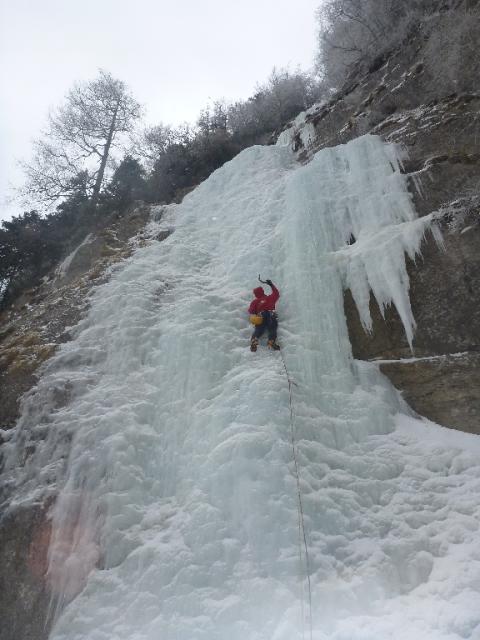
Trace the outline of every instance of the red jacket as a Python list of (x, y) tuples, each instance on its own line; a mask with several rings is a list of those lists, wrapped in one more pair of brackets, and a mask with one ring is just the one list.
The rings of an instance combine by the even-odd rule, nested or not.
[(266, 295), (262, 287), (256, 287), (253, 291), (255, 298), (251, 303), (248, 310), (248, 314), (258, 314), (264, 311), (274, 311), (276, 302), (278, 301), (280, 294), (277, 288), (272, 284), (272, 292), (270, 295)]

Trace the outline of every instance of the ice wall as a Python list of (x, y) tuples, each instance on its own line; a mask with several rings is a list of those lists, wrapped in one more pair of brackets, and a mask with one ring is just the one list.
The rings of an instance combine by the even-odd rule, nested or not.
[[(412, 331), (403, 249), (418, 246), (423, 229), (414, 217), (395, 148), (369, 135), (341, 147), (320, 151), (309, 165), (299, 167), (288, 147), (252, 147), (221, 168), (177, 206), (166, 208), (157, 229), (175, 228), (168, 240), (139, 249), (93, 296), (91, 310), (74, 337), (47, 365), (38, 386), (24, 405), (20, 439), (35, 439), (37, 449), (20, 472), (23, 489), (17, 500), (31, 499), (59, 476), (62, 490), (54, 508), (49, 574), (53, 612), (58, 617), (52, 640), (290, 640), (309, 636), (311, 624), (314, 638), (340, 640), (473, 638), (479, 628), (478, 585), (480, 559), (474, 543), (478, 533), (480, 472), (473, 438), (460, 434), (448, 445), (438, 440), (441, 429), (431, 425), (426, 444), (424, 423), (395, 415), (403, 408), (392, 388), (373, 366), (353, 361), (343, 313), (343, 284), (350, 284), (367, 326), (366, 293), (370, 285), (380, 302), (394, 301)], [(252, 355), (245, 311), (259, 272), (275, 281), (283, 294), (279, 306), (281, 355), (262, 348)], [(298, 529), (298, 501), (292, 453), (290, 399), (282, 356), (292, 383), (293, 415), (311, 585), (312, 611), (308, 607), (306, 564)], [(357, 244), (346, 245), (353, 232)]]

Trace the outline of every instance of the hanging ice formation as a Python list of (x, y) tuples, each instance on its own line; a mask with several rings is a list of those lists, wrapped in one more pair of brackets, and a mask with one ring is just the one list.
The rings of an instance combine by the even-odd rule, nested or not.
[[(374, 365), (353, 361), (343, 311), (342, 286), (350, 286), (365, 326), (369, 326), (368, 300), (370, 288), (381, 305), (395, 303), (411, 340), (414, 322), (410, 308), (404, 255), (417, 252), (428, 219), (415, 220), (396, 148), (368, 135), (346, 145), (319, 152), (307, 166), (298, 166), (288, 146), (250, 148), (222, 167), (178, 205), (167, 207), (156, 227), (176, 229), (167, 240), (140, 249), (93, 294), (91, 309), (72, 342), (63, 346), (46, 367), (35, 391), (26, 399), (19, 438), (36, 440), (36, 450), (16, 479), (22, 486), (17, 500), (33, 499), (59, 478), (59, 497), (53, 510), (49, 578), (57, 620), (51, 640), (291, 640), (308, 636), (311, 624), (315, 640), (366, 640), (395, 639), (450, 640), (480, 637), (478, 524), (479, 446), (474, 436), (451, 432), (407, 416), (396, 394)], [(306, 565), (298, 528), (298, 502), (290, 436), (289, 391), (280, 355), (261, 349), (254, 355), (248, 350), (249, 328), (244, 313), (259, 272), (270, 275), (281, 289), (279, 337), (292, 382), (293, 418), (309, 564), (312, 610), (308, 606)], [(352, 232), (357, 242), (347, 245)]]

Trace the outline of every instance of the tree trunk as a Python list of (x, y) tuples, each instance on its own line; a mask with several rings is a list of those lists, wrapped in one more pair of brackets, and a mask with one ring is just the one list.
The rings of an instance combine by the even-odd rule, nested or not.
[(116, 120), (119, 106), (119, 102), (117, 102), (113, 115), (102, 157), (100, 166), (94, 187), (92, 199), (92, 209), (96, 206), (100, 190), (103, 180), (105, 170), (110, 148), (115, 131)]

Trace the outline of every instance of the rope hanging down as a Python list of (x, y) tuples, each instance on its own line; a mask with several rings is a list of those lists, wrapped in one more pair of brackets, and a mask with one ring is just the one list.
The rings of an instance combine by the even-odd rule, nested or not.
[[(310, 640), (313, 640), (312, 604), (312, 600), (310, 574), (310, 564), (304, 522), (304, 514), (301, 493), (299, 469), (296, 442), (295, 437), (294, 418), (292, 392), (292, 382), (290, 378), (283, 354), (280, 352), (281, 357), (288, 383), (289, 393), (291, 438), (294, 464), (294, 473), (297, 487), (298, 509), (299, 545), (300, 559), (302, 564), (302, 541), (305, 553), (305, 568), (308, 591), (309, 621), (309, 630)], [(302, 624), (304, 619), (303, 586), (302, 588)]]

